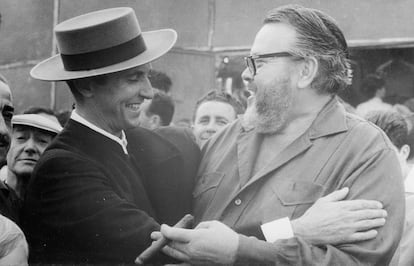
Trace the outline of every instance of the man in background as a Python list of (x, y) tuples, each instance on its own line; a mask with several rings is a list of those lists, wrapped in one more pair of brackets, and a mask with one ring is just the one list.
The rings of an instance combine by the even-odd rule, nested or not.
[(225, 92), (216, 90), (211, 90), (197, 101), (193, 118), (193, 132), (199, 145), (201, 146), (215, 134), (237, 118), (237, 116), (244, 113), (244, 109), (241, 103), (236, 100), (233, 96)]
[(56, 118), (53, 120), (49, 118), (49, 115), (31, 114), (23, 114), (19, 115), (15, 115), (12, 120), (12, 134), (10, 148), (7, 155), (6, 178), (0, 182), (0, 189), (2, 192), (2, 204), (9, 209), (3, 214), (17, 223), (20, 224), (19, 214), (28, 183), (31, 177), (32, 172), (40, 157), (53, 139), (62, 129)]
[(384, 96), (385, 98), (386, 92), (385, 81), (379, 76), (374, 74), (370, 74), (364, 79), (362, 84), (361, 91), (367, 98), (368, 100), (364, 102), (359, 104), (356, 108), (356, 113), (362, 117), (366, 115), (369, 111), (383, 110), (388, 111), (392, 110), (392, 105), (387, 103), (383, 102)]
[(12, 100), (12, 96), (8, 81), (6, 79), (3, 75), (0, 74), (0, 109), (1, 113), (0, 120), (0, 168), (6, 164), (6, 158), (7, 152), (9, 148), (10, 143), (11, 125), (11, 121), (14, 111)]
[(171, 88), (173, 84), (171, 79), (166, 73), (152, 69), (151, 69), (148, 77), (152, 86), (154, 90), (154, 93), (159, 91), (164, 93), (168, 95), (171, 95)]
[(171, 96), (161, 92), (155, 92), (153, 97), (151, 100), (147, 100), (142, 103), (139, 118), (139, 126), (152, 130), (156, 129), (163, 126), (169, 126), (172, 120), (174, 113), (174, 109), (175, 109), (173, 100)]

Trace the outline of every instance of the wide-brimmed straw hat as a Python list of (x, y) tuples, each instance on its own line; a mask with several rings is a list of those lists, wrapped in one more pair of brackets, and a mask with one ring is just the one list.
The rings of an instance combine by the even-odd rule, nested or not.
[(120, 7), (97, 11), (78, 16), (60, 23), (54, 29), (60, 54), (56, 55), (37, 64), (30, 72), (32, 78), (49, 81), (63, 81), (101, 75), (125, 70), (151, 62), (169, 51), (175, 43), (177, 38), (177, 33), (171, 29), (164, 29), (146, 32), (142, 32), (133, 9), (128, 7)]

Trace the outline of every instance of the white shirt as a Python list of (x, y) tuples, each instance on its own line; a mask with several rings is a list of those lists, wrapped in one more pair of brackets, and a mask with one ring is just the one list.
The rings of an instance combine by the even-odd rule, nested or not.
[(71, 116), (70, 118), (88, 127), (96, 132), (101, 134), (120, 144), (125, 154), (128, 154), (127, 147), (127, 141), (125, 133), (122, 129), (121, 134), (121, 138), (118, 137), (102, 129), (88, 121), (77, 113), (76, 109), (72, 111)]

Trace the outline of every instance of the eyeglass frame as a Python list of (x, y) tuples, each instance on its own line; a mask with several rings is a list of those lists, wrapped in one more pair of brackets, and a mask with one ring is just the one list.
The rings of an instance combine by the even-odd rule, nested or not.
[(255, 61), (256, 59), (267, 58), (273, 58), (290, 57), (294, 57), (295, 55), (289, 52), (275, 52), (277, 53), (272, 53), (256, 55), (252, 55), (244, 57), (246, 65), (252, 75), (254, 76), (257, 74), (257, 70)]

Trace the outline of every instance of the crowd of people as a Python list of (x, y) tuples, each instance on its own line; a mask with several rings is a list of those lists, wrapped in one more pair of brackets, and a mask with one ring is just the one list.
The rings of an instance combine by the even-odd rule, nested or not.
[[(214, 88), (197, 101), (189, 128), (172, 122), (175, 110), (171, 78), (164, 73), (152, 69), (151, 62), (167, 53), (177, 41), (177, 33), (171, 28), (142, 33), (133, 9), (124, 7), (98, 10), (56, 24), (55, 33), (60, 53), (36, 65), (30, 73), (33, 78), (46, 81), (66, 81), (74, 99), (74, 109), (57, 115), (49, 108), (29, 107), (21, 114), (14, 114), (12, 91), (5, 77), (0, 76), (0, 265), (51, 264), (102, 264), (259, 265), (413, 265), (414, 224), (414, 171), (411, 160), (414, 149), (409, 136), (414, 131), (413, 114), (408, 105), (385, 103), (387, 84), (382, 75), (390, 66), (384, 64), (376, 74), (368, 75), (362, 85), (368, 101), (353, 108), (336, 95), (351, 83), (349, 51), (345, 37), (333, 18), (318, 10), (295, 5), (287, 5), (270, 10), (254, 40), (242, 76), (250, 95), (245, 106), (229, 93)], [(169, 240), (149, 255), (139, 256), (149, 247), (154, 248), (161, 238)], [(193, 214), (192, 223), (174, 225), (187, 214)]]

